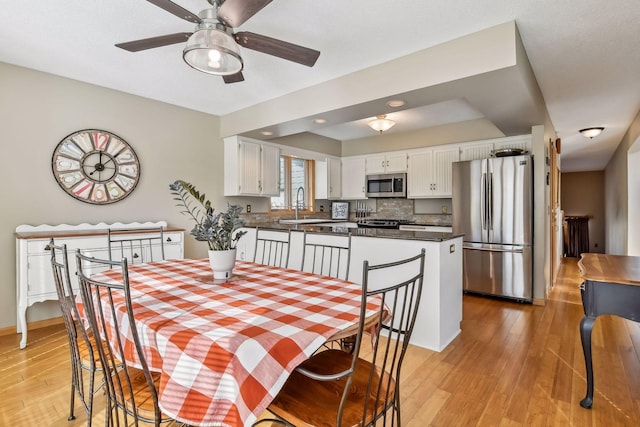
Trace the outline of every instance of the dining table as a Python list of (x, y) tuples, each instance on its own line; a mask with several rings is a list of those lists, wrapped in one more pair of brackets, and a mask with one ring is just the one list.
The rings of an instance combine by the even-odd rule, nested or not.
[[(295, 368), (328, 341), (353, 335), (358, 328), (362, 298), (362, 285), (323, 275), (237, 260), (230, 280), (215, 280), (208, 259), (177, 259), (128, 266), (128, 273), (135, 324), (149, 369), (161, 373), (157, 401), (162, 412), (181, 422), (194, 426), (250, 426), (270, 404)], [(134, 366), (140, 367), (130, 330), (121, 327), (121, 331), (109, 330), (107, 336), (119, 333), (126, 343), (123, 358)], [(369, 323), (377, 319), (384, 307), (380, 299), (368, 299), (365, 315)], [(94, 274), (91, 278), (107, 282), (121, 280), (121, 270), (113, 269)], [(121, 326), (126, 312), (123, 293), (115, 302)], [(115, 328), (112, 322), (106, 327)]]

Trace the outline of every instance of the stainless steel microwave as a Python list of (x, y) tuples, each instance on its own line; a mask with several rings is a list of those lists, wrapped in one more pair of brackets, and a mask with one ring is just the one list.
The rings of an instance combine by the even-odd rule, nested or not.
[(367, 175), (366, 180), (366, 197), (391, 198), (402, 198), (406, 197), (406, 187), (407, 173), (397, 173), (395, 174), (385, 174)]

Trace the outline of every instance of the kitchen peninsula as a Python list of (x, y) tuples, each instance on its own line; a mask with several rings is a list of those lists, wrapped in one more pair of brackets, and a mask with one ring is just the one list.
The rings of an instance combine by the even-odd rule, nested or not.
[[(426, 253), (423, 290), (418, 315), (411, 340), (411, 344), (436, 351), (441, 351), (459, 334), (462, 317), (462, 235), (450, 233), (380, 229), (350, 228), (333, 225), (326, 226), (295, 224), (266, 223), (249, 225), (244, 228), (248, 233), (239, 240), (237, 258), (245, 260), (253, 260), (256, 240), (256, 229), (278, 232), (290, 232), (290, 242), (288, 268), (300, 270), (302, 266), (303, 239), (305, 232), (319, 235), (330, 243), (332, 239), (338, 239), (351, 233), (351, 250), (348, 280), (362, 284), (363, 261), (367, 260), (372, 265), (395, 261), (415, 255), (424, 247)], [(373, 290), (380, 284), (384, 284), (387, 278), (379, 276), (370, 281), (369, 285)]]

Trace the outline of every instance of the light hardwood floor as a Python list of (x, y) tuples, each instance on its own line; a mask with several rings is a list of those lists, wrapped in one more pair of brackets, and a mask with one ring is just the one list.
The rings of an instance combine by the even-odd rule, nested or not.
[[(595, 384), (594, 406), (590, 411), (578, 405), (586, 390), (584, 363), (578, 329), (582, 308), (577, 287), (580, 282), (575, 260), (569, 259), (563, 263), (558, 280), (545, 307), (541, 307), (473, 296), (465, 296), (462, 332), (441, 354), (415, 347), (410, 349), (401, 381), (403, 426), (408, 427), (441, 426), (640, 426), (640, 324), (611, 316), (599, 317), (593, 330), (593, 349)], [(77, 420), (67, 423), (69, 395), (69, 374), (67, 345), (62, 325), (39, 329), (31, 332), (26, 350), (18, 350), (19, 336), (0, 337), (0, 426), (86, 426), (86, 416), (80, 405), (76, 405)], [(104, 425), (104, 399), (98, 398), (94, 418), (94, 426)]]

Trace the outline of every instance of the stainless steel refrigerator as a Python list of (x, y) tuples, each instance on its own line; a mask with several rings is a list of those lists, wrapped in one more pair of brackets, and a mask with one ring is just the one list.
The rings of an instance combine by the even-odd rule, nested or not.
[(463, 289), (468, 292), (505, 297), (531, 302), (533, 297), (532, 277), (533, 201), (532, 175), (533, 171), (532, 158), (529, 154), (459, 162), (453, 163), (453, 233), (464, 233), (463, 254)]

